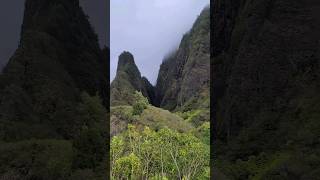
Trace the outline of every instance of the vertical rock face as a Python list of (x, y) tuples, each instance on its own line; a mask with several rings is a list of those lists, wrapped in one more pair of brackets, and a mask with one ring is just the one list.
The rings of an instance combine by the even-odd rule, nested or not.
[[(1, 92), (0, 100), (1, 112), (0, 119), (4, 121), (17, 121), (25, 123), (36, 122), (49, 122), (58, 125), (62, 115), (68, 117), (74, 109), (80, 98), (80, 92), (84, 91), (92, 95), (99, 93), (106, 105), (107, 101), (107, 79), (105, 72), (106, 64), (103, 53), (98, 44), (97, 37), (88, 21), (86, 16), (80, 7), (78, 0), (70, 0), (66, 1), (60, 0), (55, 1), (45, 0), (26, 0), (24, 18), (23, 22), (19, 47), (9, 61), (0, 78), (0, 86)], [(59, 108), (66, 110), (65, 114), (57, 115)], [(67, 137), (71, 136), (72, 131), (59, 134)], [(69, 126), (75, 126), (76, 122), (71, 122), (73, 118), (69, 118)], [(58, 129), (63, 127), (55, 127)]]
[[(134, 58), (132, 54), (128, 52), (123, 52), (119, 57), (119, 58), (116, 77), (115, 78), (111, 84), (111, 91), (110, 98), (111, 106), (126, 105), (131, 105), (134, 101), (134, 92), (137, 91), (141, 91), (143, 95), (149, 98), (149, 93), (153, 92), (152, 91), (152, 90), (147, 91), (145, 85), (151, 85), (150, 84), (147, 79), (141, 77), (141, 74), (134, 61)], [(150, 95), (151, 98), (153, 96), (151, 95)], [(151, 102), (150, 98), (149, 101)], [(151, 88), (150, 86), (148, 87)]]
[[(282, 151), (286, 143), (291, 143), (297, 146), (304, 146), (301, 141), (316, 138), (320, 134), (313, 131), (307, 136), (301, 135), (312, 130), (307, 127), (320, 128), (316, 120), (319, 115), (320, 98), (318, 94), (320, 81), (319, 72), (319, 16), (317, 12), (320, 6), (319, 2), (314, 1), (288, 0), (262, 0), (252, 1), (216, 0), (213, 6), (213, 44), (212, 48), (213, 66), (212, 73), (214, 114), (213, 118), (219, 142), (226, 143), (224, 148), (229, 152), (221, 151), (219, 155), (227, 154), (232, 159), (246, 159), (250, 156), (269, 151), (276, 152)], [(303, 173), (291, 172), (301, 179)], [(306, 174), (311, 170), (304, 169)], [(269, 175), (266, 179), (273, 179)], [(305, 161), (305, 166), (310, 166)], [(287, 144), (289, 148), (295, 148)], [(297, 160), (303, 164), (301, 159)]]
[(167, 57), (161, 65), (155, 89), (156, 97), (156, 105), (166, 109), (173, 110), (177, 108), (187, 109), (191, 106), (198, 107), (209, 107), (209, 90), (210, 68), (210, 11), (207, 7), (199, 16), (191, 30), (183, 38), (178, 50), (174, 53)]

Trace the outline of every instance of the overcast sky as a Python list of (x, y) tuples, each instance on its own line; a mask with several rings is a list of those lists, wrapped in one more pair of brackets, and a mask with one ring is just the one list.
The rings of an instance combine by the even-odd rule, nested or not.
[(0, 70), (6, 63), (13, 54), (17, 47), (19, 42), (20, 32), (22, 21), (24, 6), (24, 0), (5, 0), (7, 1), (2, 0), (1, 2), (0, 0), (0, 25), (1, 23), (0, 30)]
[(111, 0), (111, 19), (110, 30), (111, 35), (110, 39), (111, 57), (111, 62), (110, 77), (112, 81), (115, 77), (118, 59), (121, 52), (128, 51), (134, 55), (136, 63), (142, 75), (147, 77), (152, 84), (155, 84), (159, 68), (163, 58), (168, 52), (178, 46), (184, 33), (191, 29), (193, 23), (204, 7), (210, 3), (210, 0)]
[[(21, 26), (23, 18), (24, 4), (25, 0), (1, 0), (0, 3), (0, 57), (0, 70), (7, 62), (17, 48), (19, 42), (20, 36)], [(99, 38), (99, 42), (101, 46), (108, 45), (109, 37), (109, 27), (108, 29), (109, 21), (109, 6), (108, 0), (80, 0), (81, 4), (85, 11), (85, 13), (89, 15), (89, 20), (93, 26)]]

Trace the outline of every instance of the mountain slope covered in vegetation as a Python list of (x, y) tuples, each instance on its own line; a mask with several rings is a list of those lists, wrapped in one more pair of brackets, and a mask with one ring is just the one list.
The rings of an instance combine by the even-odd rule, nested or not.
[(205, 8), (197, 19), (192, 28), (188, 33), (184, 35), (179, 48), (164, 60), (160, 67), (157, 83), (155, 87), (156, 99), (156, 105), (169, 110), (176, 110), (174, 109), (186, 110), (194, 108), (209, 108), (210, 80), (210, 61), (207, 60), (210, 58), (210, 12), (209, 8)]
[(230, 179), (264, 179), (318, 179), (320, 170), (319, 132), (320, 98), (318, 93), (320, 89), (319, 64), (319, 3), (311, 0), (304, 1), (296, 0), (264, 0), (252, 1), (216, 0), (213, 6), (213, 48), (213, 66), (212, 73), (214, 113), (213, 117), (216, 136), (214, 147), (215, 166)]
[[(121, 105), (132, 105), (134, 102), (134, 96), (135, 91), (139, 91), (143, 93), (143, 95), (147, 97), (151, 103), (151, 101), (152, 95), (149, 96), (150, 91), (150, 87), (146, 87), (151, 85), (146, 78), (141, 77), (141, 74), (135, 63), (134, 58), (134, 56), (129, 52), (123, 52), (119, 57), (116, 76), (114, 80), (112, 81), (110, 89), (110, 101), (112, 105), (112, 106)], [(152, 88), (151, 86), (151, 90), (152, 92)]]
[(78, 0), (26, 0), (24, 16), (19, 47), (11, 58), (0, 76), (0, 179), (78, 179), (79, 177), (87, 179), (102, 179), (106, 172), (99, 170), (105, 166), (103, 162), (106, 157), (107, 148), (107, 125), (108, 85), (106, 73), (107, 63), (105, 58), (106, 48), (103, 52), (98, 45), (97, 36), (80, 6)]

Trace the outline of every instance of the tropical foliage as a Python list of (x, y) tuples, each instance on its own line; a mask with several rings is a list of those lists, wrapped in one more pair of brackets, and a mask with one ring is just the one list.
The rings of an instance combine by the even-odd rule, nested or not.
[(156, 132), (148, 127), (146, 127), (140, 132), (135, 126), (128, 124), (128, 130), (121, 134), (112, 138), (111, 143), (111, 153), (112, 179), (116, 180), (125, 179), (179, 179), (181, 180), (202, 179), (205, 173), (208, 178), (210, 173), (206, 169), (209, 165), (209, 146), (207, 145), (190, 133), (182, 133), (166, 128), (160, 130)]

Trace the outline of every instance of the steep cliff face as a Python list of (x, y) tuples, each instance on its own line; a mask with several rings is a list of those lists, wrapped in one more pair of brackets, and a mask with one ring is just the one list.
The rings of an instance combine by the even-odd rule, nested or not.
[(173, 53), (165, 59), (161, 65), (155, 89), (156, 97), (155, 105), (169, 110), (180, 109), (178, 108), (187, 110), (191, 108), (202, 107), (208, 107), (209, 103), (209, 98), (210, 60), (210, 12), (207, 7), (200, 15), (189, 32), (185, 34), (177, 51)]
[[(283, 0), (235, 1), (231, 0), (223, 1), (214, 1), (213, 18), (213, 44), (212, 48), (213, 66), (212, 72), (213, 94), (213, 117), (215, 130), (217, 137), (217, 157), (228, 159), (233, 162), (237, 159), (247, 160), (251, 156), (262, 157), (261, 153), (283, 153), (287, 155), (287, 160), (282, 160), (288, 170), (287, 177), (280, 176), (285, 179), (292, 177), (306, 178), (311, 175), (312, 165), (306, 159), (302, 158), (303, 154), (293, 154), (303, 147), (310, 150), (319, 146), (301, 143), (318, 137), (319, 133), (311, 129), (320, 129), (318, 121), (320, 100), (318, 95), (320, 79), (319, 74), (319, 16), (318, 12), (320, 5), (317, 1)], [(228, 172), (230, 176), (237, 179), (253, 177), (262, 177), (266, 179), (274, 178), (274, 173), (283, 173), (280, 163), (271, 167), (266, 164), (262, 165), (265, 171), (263, 175), (258, 172), (253, 173), (242, 167), (246, 174), (238, 175)], [(301, 172), (293, 172), (292, 165), (301, 168)], [(280, 160), (270, 155), (269, 161), (275, 160)], [(319, 158), (319, 153), (313, 154)]]
[(134, 102), (134, 95), (135, 91), (141, 91), (144, 96), (148, 97), (150, 103), (153, 95), (148, 93), (152, 93), (153, 89), (151, 85), (146, 78), (141, 78), (141, 74), (134, 61), (134, 57), (131, 53), (127, 52), (123, 52), (119, 57), (117, 69), (117, 73), (115, 78), (111, 84), (111, 89), (110, 98), (111, 106), (126, 105), (132, 105)]

